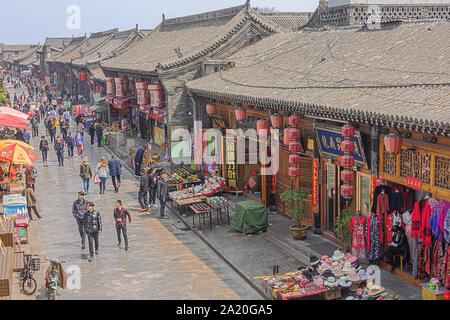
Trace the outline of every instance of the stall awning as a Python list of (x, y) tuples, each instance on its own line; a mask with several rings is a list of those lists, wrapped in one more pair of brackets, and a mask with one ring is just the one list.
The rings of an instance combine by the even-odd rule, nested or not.
[(96, 112), (106, 112), (108, 111), (108, 107), (100, 105), (95, 105), (91, 107), (90, 110)]
[(154, 107), (152, 107), (152, 111), (150, 115), (148, 116), (151, 118), (162, 123), (164, 123), (164, 116), (167, 112), (167, 108), (161, 109)]
[(95, 103), (98, 104), (101, 102), (106, 100), (108, 98), (106, 97), (103, 97), (95, 99)]
[(131, 102), (136, 101), (136, 97), (134, 96), (127, 96), (129, 97), (121, 98), (114, 98), (113, 101), (112, 106), (117, 109), (122, 109), (130, 106), (134, 106), (136, 104)]

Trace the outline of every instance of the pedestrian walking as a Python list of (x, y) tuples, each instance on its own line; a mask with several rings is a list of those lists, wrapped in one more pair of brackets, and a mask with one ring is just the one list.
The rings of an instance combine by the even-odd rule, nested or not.
[(30, 142), (31, 135), (30, 134), (26, 129), (23, 133), (23, 139), (28, 145)]
[(33, 190), (35, 191), (35, 184), (37, 176), (37, 171), (35, 167), (26, 165), (25, 168), (26, 168), (24, 174), (25, 174), (25, 178), (26, 184), (30, 184), (31, 185)]
[(39, 148), (42, 154), (42, 161), (43, 161), (46, 166), (47, 164), (47, 155), (49, 148), (48, 142), (45, 137), (46, 136), (41, 136), (41, 139)]
[(40, 219), (42, 218), (39, 213), (37, 207), (37, 198), (35, 192), (30, 184), (26, 184), (26, 187), (22, 193), (22, 195), (26, 198), (27, 204), (27, 208), (30, 221), (34, 220), (33, 219), (32, 214), (32, 210), (33, 210), (36, 216)]
[(87, 156), (83, 160), (82, 164), (80, 166), (80, 177), (82, 178), (83, 182), (83, 186), (85, 195), (88, 195), (89, 193), (89, 186), (90, 180), (92, 177), (92, 170)]
[(138, 200), (141, 207), (141, 212), (149, 211), (148, 210), (148, 196), (150, 181), (150, 177), (148, 174), (147, 170), (145, 168), (141, 170), (140, 185), (138, 197)]
[(136, 152), (135, 159), (134, 157), (135, 167), (135, 174), (136, 176), (140, 176), (141, 174), (141, 169), (144, 156), (144, 153), (146, 149), (145, 147), (140, 147)]
[(108, 161), (108, 165), (110, 172), (110, 176), (112, 177), (112, 181), (114, 188), (114, 192), (118, 194), (121, 182), (122, 166), (122, 162), (114, 155), (112, 155), (111, 160)]
[(38, 133), (39, 129), (39, 122), (37, 117), (35, 117), (37, 116), (33, 117), (31, 121), (32, 127), (32, 136), (33, 138), (38, 136), (39, 132)]
[(96, 174), (100, 179), (100, 194), (105, 194), (107, 177), (108, 177), (110, 171), (105, 157), (102, 157), (97, 165), (95, 170)]
[(63, 138), (65, 141), (68, 135), (69, 126), (67, 122), (62, 118), (60, 124), (60, 129), (62, 136), (63, 134)]
[(79, 132), (78, 131), (75, 137), (75, 144), (77, 148), (78, 156), (79, 157), (81, 157), (83, 153), (84, 149), (84, 144), (85, 144), (83, 135)]
[(90, 127), (89, 125), (89, 129), (88, 131), (91, 138), (91, 145), (94, 145), (95, 129), (94, 125), (91, 121)]
[(55, 140), (56, 130), (55, 122), (54, 124), (54, 119), (50, 117), (48, 121), (48, 129), (52, 144)]
[(102, 232), (102, 221), (101, 216), (99, 211), (94, 210), (94, 205), (95, 206), (93, 202), (88, 202), (86, 206), (87, 210), (86, 211), (83, 219), (84, 229), (88, 239), (89, 247), (89, 251), (90, 255), (89, 262), (91, 262), (94, 256), (94, 243), (95, 245), (95, 254), (98, 255), (99, 253), (99, 236)]
[(163, 219), (168, 219), (167, 215), (165, 215), (166, 200), (167, 200), (168, 193), (167, 178), (167, 174), (163, 173), (161, 177), (158, 182), (157, 193), (159, 197), (160, 205), (160, 218)]
[(101, 145), (103, 134), (103, 129), (101, 125), (101, 123), (97, 123), (97, 125), (95, 127), (95, 132), (97, 137), (98, 143), (98, 147), (101, 147)]
[(149, 202), (149, 207), (156, 207), (156, 199), (157, 183), (158, 179), (157, 178), (156, 170), (152, 170), (152, 171), (149, 176), (149, 181), (150, 179), (149, 185), (150, 189)]
[(73, 158), (74, 152), (75, 143), (75, 139), (72, 135), (69, 131), (66, 139), (64, 139), (67, 146), (68, 152), (68, 157)]
[(84, 133), (85, 127), (83, 123), (83, 121), (81, 121), (78, 123), (77, 130), (78, 131), (84, 136)]
[(59, 166), (65, 167), (64, 166), (64, 140), (60, 137), (62, 136), (58, 136), (54, 144), (54, 148), (57, 155)]
[(87, 202), (85, 198), (84, 199), (85, 193), (82, 191), (78, 193), (78, 199), (74, 201), (72, 208), (72, 213), (77, 223), (78, 229), (81, 239), (81, 249), (85, 249), (85, 242), (86, 236), (84, 228), (84, 216), (87, 210), (86, 206)]
[(131, 222), (131, 216), (129, 213), (127, 209), (123, 208), (121, 200), (117, 200), (116, 203), (116, 207), (113, 215), (116, 222), (116, 228), (118, 240), (118, 247), (120, 247), (121, 243), (121, 234), (123, 234), (123, 237), (125, 241), (125, 251), (129, 250), (129, 246), (127, 232), (127, 216), (130, 224)]

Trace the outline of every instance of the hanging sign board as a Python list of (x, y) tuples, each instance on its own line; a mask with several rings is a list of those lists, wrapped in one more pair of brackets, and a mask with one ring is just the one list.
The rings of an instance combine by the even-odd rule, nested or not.
[(226, 160), (225, 165), (225, 170), (227, 185), (227, 191), (238, 191), (237, 180), (238, 173), (237, 170), (237, 159), (236, 155), (237, 145), (237, 139), (224, 139), (225, 147), (225, 156)]
[(407, 177), (407, 187), (408, 187), (412, 189), (421, 191), (422, 189), (422, 180), (418, 179), (410, 178), (412, 177)]
[[(342, 150), (341, 145), (344, 140), (341, 134), (341, 128), (329, 126), (321, 124), (316, 124), (315, 129), (315, 134), (320, 155), (323, 157), (335, 160), (339, 160), (344, 154)], [(352, 140), (355, 142), (355, 151), (353, 152), (353, 156), (355, 160), (355, 165), (358, 167), (362, 167), (368, 169), (368, 164), (365, 156), (361, 137), (360, 132), (356, 132)]]

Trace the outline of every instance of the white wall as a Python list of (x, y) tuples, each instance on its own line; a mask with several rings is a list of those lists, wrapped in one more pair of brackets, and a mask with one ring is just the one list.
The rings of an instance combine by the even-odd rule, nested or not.
[(328, 3), (329, 3), (329, 7), (331, 7), (350, 4), (450, 4), (450, 0), (329, 0)]

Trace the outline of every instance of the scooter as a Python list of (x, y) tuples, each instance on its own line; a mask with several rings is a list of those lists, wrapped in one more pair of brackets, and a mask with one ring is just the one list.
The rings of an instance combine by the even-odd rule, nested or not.
[(49, 276), (46, 280), (47, 296), (49, 301), (50, 300), (56, 300), (59, 278), (57, 272), (57, 268), (58, 264), (66, 263), (64, 262), (66, 261), (58, 261), (47, 259), (46, 260), (50, 262), (51, 271), (50, 272)]

